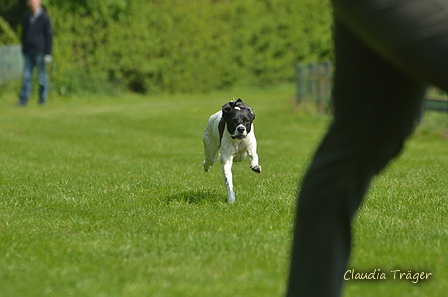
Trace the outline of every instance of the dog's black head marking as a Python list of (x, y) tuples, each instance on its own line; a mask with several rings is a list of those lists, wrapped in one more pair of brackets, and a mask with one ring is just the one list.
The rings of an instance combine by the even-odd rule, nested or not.
[(235, 101), (227, 102), (222, 108), (222, 117), (226, 124), (228, 132), (230, 133), (233, 139), (244, 139), (251, 130), (253, 120), (255, 119), (255, 115), (251, 107), (246, 104), (239, 98)]

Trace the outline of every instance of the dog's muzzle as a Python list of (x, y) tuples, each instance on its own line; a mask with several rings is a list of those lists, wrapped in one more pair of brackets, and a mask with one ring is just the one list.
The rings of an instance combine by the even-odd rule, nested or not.
[(245, 126), (241, 125), (238, 125), (236, 129), (234, 134), (230, 136), (233, 138), (231, 139), (245, 139), (247, 135), (247, 134)]

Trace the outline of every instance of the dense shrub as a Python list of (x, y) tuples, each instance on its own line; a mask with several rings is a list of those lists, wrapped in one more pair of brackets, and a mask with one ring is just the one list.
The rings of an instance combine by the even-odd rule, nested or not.
[(46, 0), (46, 7), (53, 20), (55, 38), (54, 51), (54, 63), (52, 71), (54, 89), (62, 93), (78, 92), (82, 90), (103, 92), (105, 88), (125, 87), (137, 92), (150, 93), (164, 91), (203, 91), (239, 85), (267, 85), (294, 80), (294, 64), (301, 61), (328, 59), (331, 53), (330, 42), (331, 10), (328, 0), (85, 0), (78, 1)]
[(10, 26), (8, 22), (6, 22), (0, 15), (0, 45), (5, 44), (15, 44), (19, 42), (19, 39), (16, 33)]

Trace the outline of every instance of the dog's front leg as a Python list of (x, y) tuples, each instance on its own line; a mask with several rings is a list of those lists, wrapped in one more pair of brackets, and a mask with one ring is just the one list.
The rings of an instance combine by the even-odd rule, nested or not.
[(222, 166), (222, 169), (224, 181), (226, 187), (228, 199), (227, 201), (230, 203), (234, 203), (235, 201), (235, 194), (233, 189), (232, 170), (233, 157), (232, 156), (228, 158)]
[(257, 147), (256, 141), (254, 137), (251, 145), (249, 145), (246, 149), (249, 156), (250, 162), (250, 166), (251, 170), (257, 173), (261, 173), (262, 170), (260, 165), (258, 163), (258, 155), (256, 151)]
[(262, 172), (262, 168), (261, 167), (258, 163), (258, 158), (257, 154), (253, 154), (255, 155), (250, 156), (250, 160), (251, 166), (250, 165), (251, 170), (255, 172), (256, 173), (260, 173)]

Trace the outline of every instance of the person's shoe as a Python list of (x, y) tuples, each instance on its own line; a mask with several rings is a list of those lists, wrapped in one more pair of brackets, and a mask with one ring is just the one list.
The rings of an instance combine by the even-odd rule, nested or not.
[(15, 106), (18, 107), (25, 107), (26, 105), (26, 103), (20, 102), (21, 101), (17, 102)]

